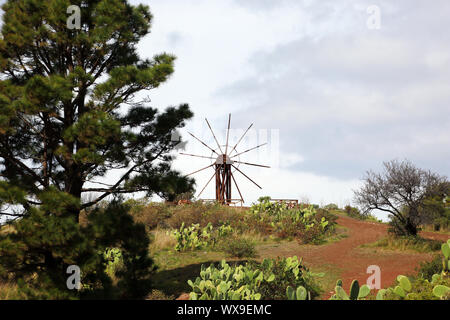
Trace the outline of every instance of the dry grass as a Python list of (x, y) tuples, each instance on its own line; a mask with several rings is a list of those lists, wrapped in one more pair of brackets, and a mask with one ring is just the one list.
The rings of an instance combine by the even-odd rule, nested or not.
[(151, 232), (152, 240), (151, 244), (150, 245), (150, 250), (151, 252), (155, 252), (162, 251), (162, 250), (174, 248), (177, 243), (176, 239), (165, 229), (157, 229)]
[(422, 253), (440, 251), (442, 242), (441, 241), (426, 239), (418, 237), (400, 237), (388, 236), (377, 241), (373, 243), (364, 245), (363, 247), (376, 248), (380, 248), (389, 250), (410, 251), (414, 251)]
[(431, 232), (439, 233), (444, 234), (450, 234), (450, 228), (442, 227), (438, 230), (435, 230), (434, 226), (430, 225), (424, 225), (426, 226), (421, 226), (422, 231)]
[(233, 236), (234, 238), (238, 238), (255, 242), (255, 244), (258, 244), (263, 243), (269, 240), (271, 238), (270, 237), (257, 232), (254, 230), (250, 230), (244, 233), (239, 233), (238, 231), (234, 231)]
[(0, 227), (0, 235), (5, 235), (15, 232), (15, 230), (13, 226), (8, 224), (1, 226)]
[(17, 285), (9, 282), (0, 282), (0, 300), (10, 300), (17, 299), (18, 295), (18, 289)]

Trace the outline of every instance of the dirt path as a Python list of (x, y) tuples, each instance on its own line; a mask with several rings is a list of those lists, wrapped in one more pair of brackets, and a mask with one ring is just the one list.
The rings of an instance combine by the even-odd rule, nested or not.
[[(395, 281), (397, 275), (402, 274), (406, 275), (415, 273), (415, 269), (421, 262), (432, 259), (432, 254), (408, 252), (393, 252), (378, 250), (375, 253), (375, 248), (359, 248), (360, 245), (374, 242), (379, 239), (386, 236), (388, 226), (377, 223), (360, 221), (343, 216), (340, 216), (337, 222), (340, 225), (347, 228), (348, 237), (332, 244), (319, 246), (298, 246), (294, 244), (286, 246), (281, 245), (273, 250), (269, 250), (265, 249), (263, 255), (274, 255), (277, 251), (279, 256), (289, 256), (296, 255), (303, 258), (305, 263), (312, 267), (320, 267), (327, 266), (332, 268), (341, 272), (339, 278), (343, 280), (344, 287), (347, 291), (353, 279), (357, 279), (361, 285), (365, 283), (370, 275), (366, 273), (368, 266), (373, 265), (379, 266), (381, 270), (381, 286), (384, 288), (392, 285)], [(420, 235), (427, 238), (443, 240), (448, 240), (448, 235), (425, 232)], [(324, 299), (329, 299), (333, 287), (328, 288), (328, 293), (324, 294)]]

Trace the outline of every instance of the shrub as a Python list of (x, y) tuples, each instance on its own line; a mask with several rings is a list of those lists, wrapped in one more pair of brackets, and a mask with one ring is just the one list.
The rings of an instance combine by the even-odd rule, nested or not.
[(319, 276), (309, 272), (296, 257), (275, 260), (273, 259), (264, 259), (261, 264), (254, 262), (249, 262), (244, 265), (231, 266), (223, 260), (218, 267), (212, 265), (207, 268), (202, 264), (199, 278), (198, 276), (195, 281), (188, 280), (188, 284), (193, 288), (190, 294), (190, 299), (195, 300), (246, 300), (275, 299), (286, 299), (287, 288), (292, 287), (297, 288), (304, 285), (310, 298), (315, 297), (319, 294), (318, 288), (314, 281), (313, 276)]
[(243, 238), (239, 239), (232, 239), (228, 241), (225, 242), (222, 249), (232, 257), (243, 258), (243, 257), (252, 258), (256, 256), (256, 251), (254, 242), (248, 239)]
[(303, 225), (297, 230), (297, 241), (301, 244), (318, 244), (322, 242), (324, 236), (323, 231), (319, 224), (314, 224), (309, 227), (308, 228)]
[(0, 282), (0, 300), (16, 300), (20, 299), (20, 296), (18, 292), (18, 286), (15, 284), (11, 282)]
[[(281, 300), (286, 298), (286, 288), (290, 286), (296, 288), (300, 286), (304, 287), (307, 291), (310, 299), (313, 299), (319, 296), (322, 292), (321, 288), (316, 282), (315, 277), (320, 277), (324, 275), (320, 274), (316, 274), (312, 273), (302, 264), (302, 260), (300, 260), (296, 256), (287, 258), (267, 259), (264, 260), (259, 267), (264, 273), (265, 274), (274, 274), (274, 281), (261, 283), (259, 290), (263, 300)], [(254, 267), (258, 267), (256, 263)]]
[(159, 290), (154, 289), (149, 293), (145, 299), (148, 300), (174, 300), (175, 298), (175, 297), (171, 295), (167, 295), (163, 292)]
[(210, 223), (213, 227), (217, 227), (227, 222), (232, 225), (242, 219), (242, 214), (237, 213), (236, 209), (218, 204), (206, 204), (199, 202), (194, 202), (193, 204), (172, 207), (173, 215), (167, 220), (167, 224), (170, 228), (179, 229), (182, 223), (186, 225), (198, 224), (202, 227), (206, 227)]
[(350, 206), (351, 205), (346, 205), (344, 209), (344, 210), (347, 214), (350, 217), (362, 220), (366, 219), (365, 218), (361, 213), (358, 208)]
[(173, 214), (171, 207), (169, 205), (162, 203), (151, 203), (144, 206), (138, 206), (133, 208), (135, 209), (131, 211), (133, 218), (137, 223), (141, 223), (145, 226), (148, 231), (153, 230), (159, 226), (164, 228), (168, 226), (167, 221)]
[(338, 205), (334, 204), (335, 203), (331, 203), (326, 205), (325, 204), (324, 209), (329, 210), (339, 210), (339, 209)]
[(281, 238), (297, 238), (302, 243), (318, 243), (324, 236), (333, 232), (337, 216), (330, 214), (327, 210), (319, 209), (315, 209), (311, 206), (305, 207), (293, 208), (289, 209), (284, 203), (271, 203), (269, 197), (259, 198), (260, 202), (252, 206), (249, 211), (252, 216), (256, 216), (260, 222), (270, 225), (274, 232)]
[(398, 276), (397, 279), (398, 280), (403, 278), (405, 285), (400, 282), (397, 286), (393, 287), (383, 290), (381, 295), (383, 300), (438, 300), (442, 299), (435, 294), (435, 288), (438, 286), (443, 286), (447, 287), (450, 286), (450, 276), (440, 275), (436, 274), (431, 281), (420, 277), (416, 279), (411, 280), (406, 277), (402, 276)]
[(438, 274), (442, 272), (443, 271), (442, 256), (440, 255), (435, 255), (433, 259), (433, 260), (421, 263), (418, 269), (418, 273), (419, 277), (421, 277), (427, 280), (431, 281), (434, 274)]
[(186, 228), (183, 222), (181, 227), (173, 232), (173, 234), (177, 242), (175, 249), (177, 251), (184, 251), (201, 249), (206, 247), (211, 237), (212, 225), (210, 224), (206, 227), (202, 229), (200, 228), (199, 224), (194, 224)]
[(107, 248), (103, 253), (103, 257), (105, 265), (105, 271), (108, 275), (110, 278), (115, 279), (116, 272), (122, 268), (123, 268), (123, 260), (122, 251), (118, 248)]

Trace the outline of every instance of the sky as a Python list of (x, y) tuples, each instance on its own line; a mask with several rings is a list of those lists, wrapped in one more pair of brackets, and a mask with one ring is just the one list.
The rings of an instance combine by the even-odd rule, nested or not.
[[(256, 201), (259, 196), (269, 195), (273, 198), (299, 199), (321, 204), (336, 203), (342, 206), (353, 201), (353, 190), (358, 189), (366, 170), (380, 171), (383, 161), (408, 159), (418, 166), (448, 176), (450, 152), (450, 40), (450, 1), (427, 1), (422, 0), (372, 1), (226, 0), (220, 1), (182, 0), (160, 1), (147, 1), (155, 17), (152, 32), (139, 46), (140, 53), (145, 56), (164, 51), (172, 53), (178, 57), (174, 76), (160, 88), (149, 94), (154, 105), (160, 107), (188, 102), (196, 115), (186, 128), (215, 148), (215, 143), (204, 120), (207, 116), (221, 143), (225, 143), (228, 114), (232, 113), (231, 124), (235, 139), (253, 122), (252, 136), (244, 141), (241, 151), (267, 141), (269, 145), (241, 156), (243, 161), (271, 165), (271, 169), (239, 166), (264, 189), (259, 189), (238, 173), (234, 173), (247, 204)], [(209, 160), (179, 156), (173, 165), (182, 172), (189, 173), (209, 164)], [(211, 152), (181, 130), (187, 142), (186, 152), (210, 156)], [(199, 190), (205, 185), (212, 173), (212, 169), (195, 176)], [(200, 197), (209, 198), (215, 197), (212, 183)]]
[[(204, 119), (208, 118), (221, 144), (225, 144), (228, 113), (232, 113), (230, 142), (232, 146), (250, 123), (255, 124), (237, 149), (241, 151), (265, 142), (269, 144), (241, 156), (241, 161), (270, 165), (271, 169), (240, 165), (240, 169), (260, 185), (261, 190), (236, 171), (235, 176), (247, 205), (268, 194), (272, 198), (295, 199), (319, 204), (336, 203), (341, 206), (352, 203), (353, 191), (361, 185), (366, 170), (380, 171), (383, 161), (408, 159), (418, 166), (449, 176), (450, 140), (450, 49), (450, 2), (446, 0), (382, 0), (378, 1), (352, 0), (160, 0), (130, 2), (148, 4), (154, 16), (152, 32), (140, 42), (138, 49), (143, 59), (167, 51), (177, 56), (174, 76), (158, 89), (145, 93), (151, 100), (151, 105), (162, 110), (168, 106), (188, 102), (196, 117), (180, 132), (186, 142), (185, 152), (209, 156), (212, 152), (187, 135), (188, 130), (214, 148), (215, 144)], [(210, 160), (178, 155), (173, 167), (187, 174), (210, 164)], [(213, 173), (211, 168), (195, 175), (199, 191)], [(200, 198), (214, 198), (214, 187), (211, 183)]]

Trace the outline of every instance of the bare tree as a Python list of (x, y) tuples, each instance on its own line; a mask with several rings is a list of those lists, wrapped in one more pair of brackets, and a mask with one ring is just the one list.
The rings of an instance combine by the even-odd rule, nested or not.
[(369, 170), (363, 180), (364, 184), (360, 190), (355, 191), (355, 202), (361, 206), (362, 210), (366, 213), (373, 210), (379, 210), (387, 212), (391, 215), (391, 224), (396, 234), (411, 235), (417, 235), (419, 225), (427, 219), (426, 215), (428, 211), (423, 209), (425, 199), (437, 195), (448, 192), (448, 182), (447, 178), (431, 172), (416, 167), (410, 162), (406, 160), (401, 162), (394, 160), (383, 163), (384, 168), (384, 172), (380, 173), (375, 173)]

